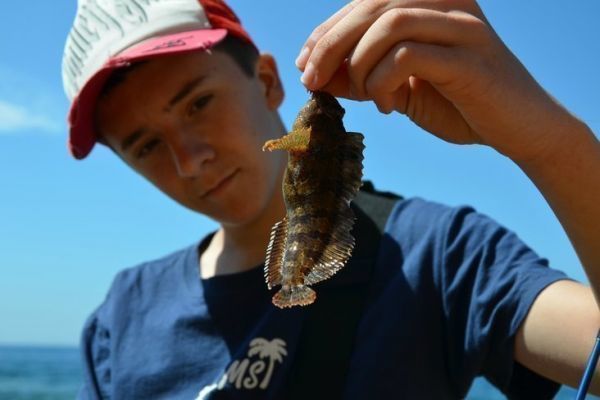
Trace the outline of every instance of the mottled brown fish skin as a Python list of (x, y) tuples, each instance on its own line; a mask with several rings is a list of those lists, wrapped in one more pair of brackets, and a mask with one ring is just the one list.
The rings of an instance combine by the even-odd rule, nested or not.
[[(360, 185), (362, 174), (362, 135), (346, 133), (342, 120), (344, 110), (333, 96), (322, 92), (315, 92), (300, 113), (293, 126), (292, 133), (310, 132), (309, 146), (300, 146), (289, 151), (289, 157), (283, 184), (283, 193), (286, 206), (285, 249), (275, 249), (276, 253), (281, 255), (280, 271), (274, 274), (266, 270), (267, 283), (272, 286), (274, 280), (283, 287), (273, 298), (274, 304), (280, 307), (311, 304), (317, 296), (306, 284), (325, 279), (334, 274), (348, 259), (354, 245), (354, 240), (349, 233), (355, 218), (348, 204)], [(311, 282), (307, 279), (320, 260), (321, 269), (316, 276), (313, 272)], [(268, 258), (266, 264), (278, 262)], [(266, 143), (264, 148), (271, 149), (270, 144)], [(350, 141), (359, 142), (350, 147)], [(272, 250), (270, 245), (268, 255)]]
[(344, 142), (342, 135), (346, 135), (342, 120), (345, 111), (333, 97), (321, 92), (316, 92), (300, 113), (291, 130), (311, 127), (311, 140), (307, 151), (290, 152), (288, 163), (283, 184), (284, 199), (285, 199), (289, 226), (286, 258), (282, 270), (282, 281), (294, 285), (304, 284), (304, 277), (309, 273), (311, 268), (318, 260), (326, 244), (335, 221), (332, 217), (339, 204), (340, 190), (338, 173), (341, 167), (339, 144)]

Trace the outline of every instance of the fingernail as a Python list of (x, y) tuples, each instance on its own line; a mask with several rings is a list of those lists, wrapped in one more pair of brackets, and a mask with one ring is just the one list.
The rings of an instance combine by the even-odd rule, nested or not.
[(311, 62), (309, 62), (306, 67), (303, 74), (300, 79), (303, 84), (309, 89), (313, 89), (317, 80), (317, 75), (314, 66)]
[(300, 69), (304, 67), (309, 55), (309, 48), (305, 46), (301, 51), (295, 61), (296, 66)]

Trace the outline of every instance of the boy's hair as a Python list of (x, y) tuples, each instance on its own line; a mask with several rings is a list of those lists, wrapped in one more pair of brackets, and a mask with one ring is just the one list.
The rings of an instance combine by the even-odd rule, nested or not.
[[(232, 59), (240, 68), (248, 78), (254, 77), (256, 64), (259, 54), (257, 50), (253, 45), (234, 36), (229, 35), (211, 49), (213, 51), (219, 51), (230, 56)], [(114, 71), (107, 80), (100, 93), (99, 98), (105, 97), (117, 86), (124, 81), (129, 74), (138, 67), (149, 61), (137, 61), (126, 67), (120, 68)], [(104, 143), (100, 138), (99, 142)]]
[(234, 36), (229, 35), (215, 46), (213, 50), (222, 52), (229, 55), (238, 65), (248, 77), (254, 77), (256, 64), (259, 57), (259, 53), (255, 46)]

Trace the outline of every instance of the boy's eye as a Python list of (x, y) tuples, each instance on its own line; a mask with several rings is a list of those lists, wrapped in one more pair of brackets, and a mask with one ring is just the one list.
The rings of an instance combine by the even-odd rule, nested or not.
[(141, 159), (145, 157), (149, 154), (150, 154), (153, 149), (160, 143), (159, 139), (152, 139), (145, 143), (136, 153), (136, 158)]
[(191, 115), (195, 112), (201, 109), (208, 104), (213, 97), (213, 95), (204, 95), (206, 96), (202, 96), (197, 99), (190, 105), (188, 113)]

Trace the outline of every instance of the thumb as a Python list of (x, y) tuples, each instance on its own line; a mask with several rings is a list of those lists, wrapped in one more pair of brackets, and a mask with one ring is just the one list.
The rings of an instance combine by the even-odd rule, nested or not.
[(352, 91), (351, 84), (347, 69), (347, 64), (345, 60), (335, 72), (330, 80), (326, 84), (322, 86), (319, 90), (326, 92), (336, 97), (339, 97), (351, 100), (366, 100), (366, 98), (360, 98)]

